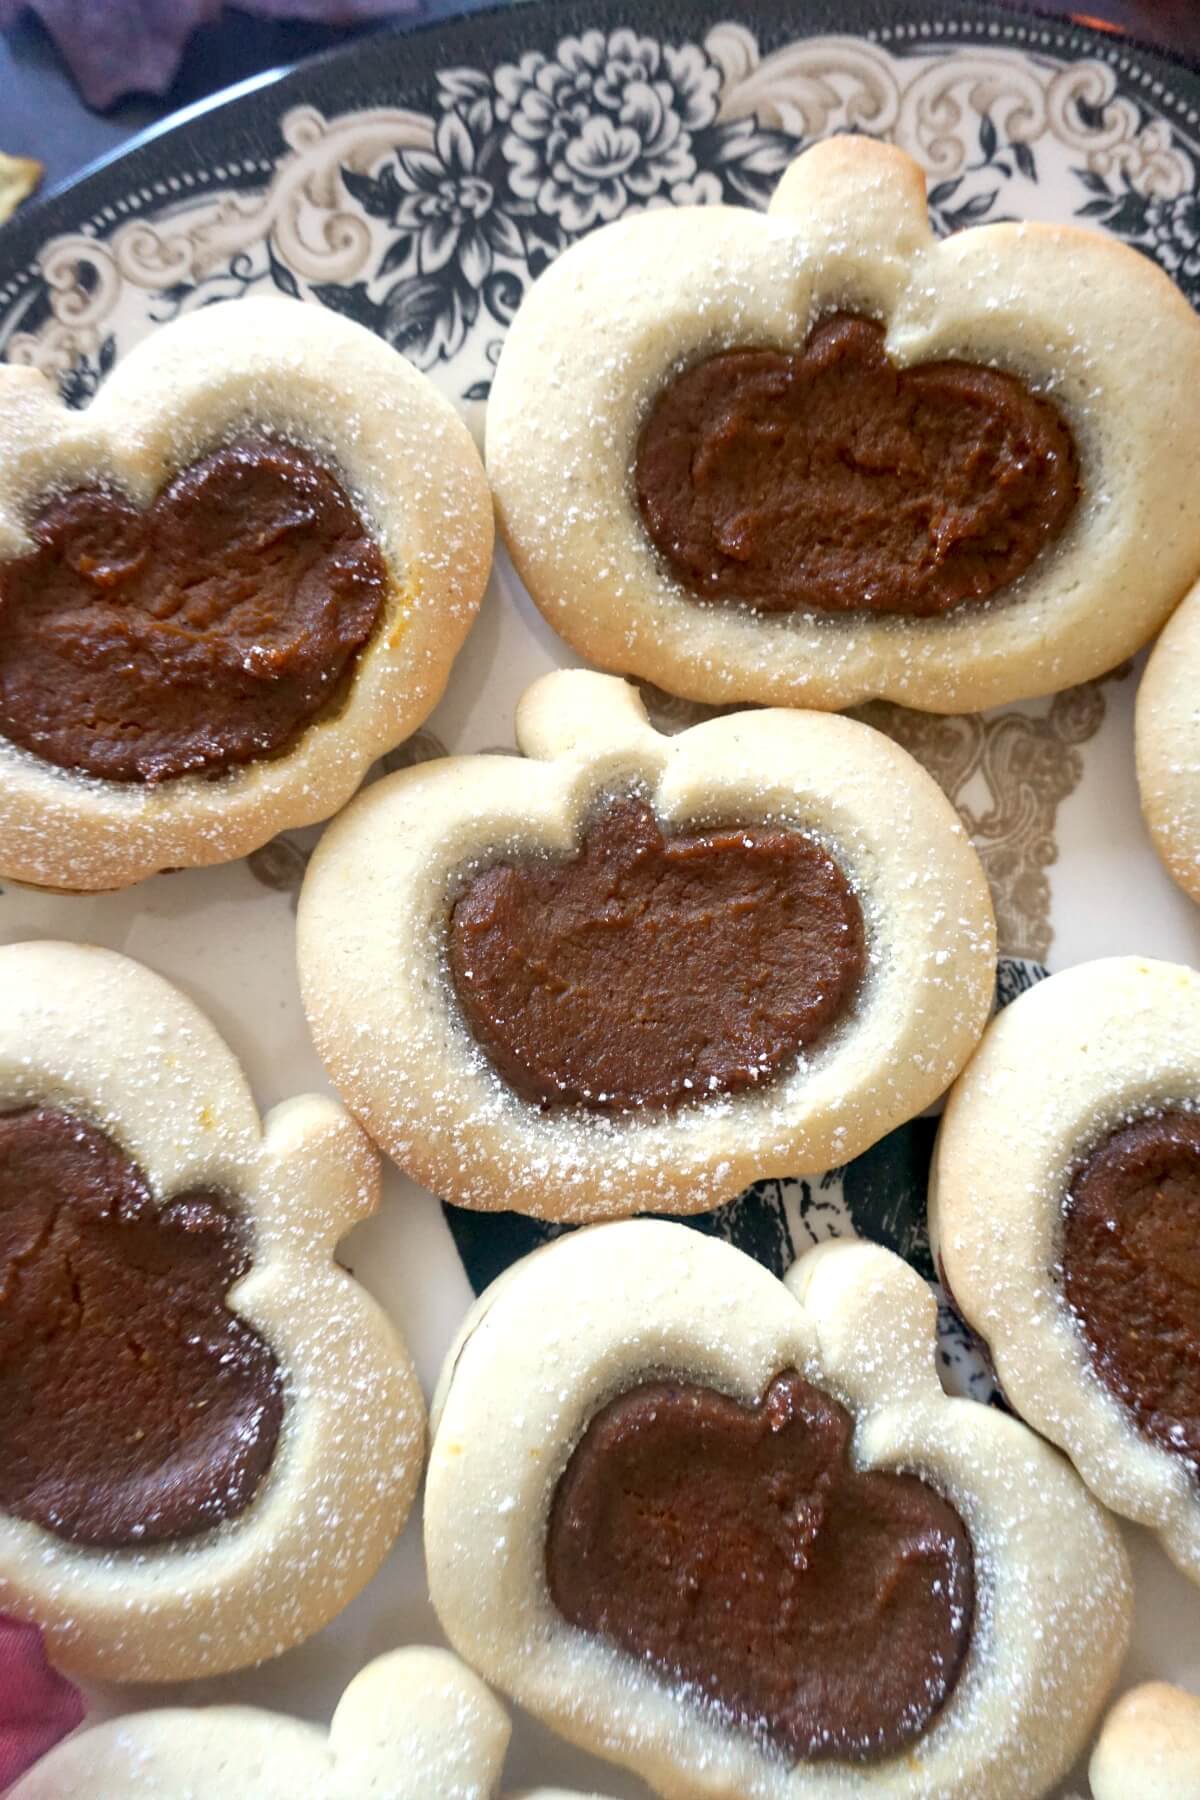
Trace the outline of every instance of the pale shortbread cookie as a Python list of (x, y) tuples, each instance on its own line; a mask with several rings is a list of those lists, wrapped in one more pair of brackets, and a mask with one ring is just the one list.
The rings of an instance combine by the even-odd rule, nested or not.
[[(1200, 463), (1200, 414), (1190, 399), (1200, 382), (1200, 322), (1170, 280), (1142, 255), (1096, 231), (1044, 223), (989, 225), (933, 240), (920, 167), (894, 146), (843, 135), (813, 146), (786, 171), (766, 218), (748, 210), (704, 206), (646, 212), (595, 231), (556, 260), (527, 294), (506, 339), (488, 404), (487, 462), (503, 530), (518, 571), (550, 623), (593, 664), (648, 679), (691, 700), (839, 708), (876, 696), (941, 713), (972, 710), (1060, 689), (1109, 669), (1153, 636), (1200, 571), (1200, 511), (1192, 502), (1193, 471)], [(666, 571), (642, 525), (631, 475), (641, 426), (655, 398), (677, 371), (729, 347), (800, 348), (817, 318), (843, 309), (884, 321), (888, 353), (901, 367), (956, 357), (1007, 370), (1053, 400), (1071, 429), (1080, 458), (1082, 497), (1064, 532), (1005, 593), (929, 619), (864, 614), (763, 616), (736, 605), (697, 602)]]
[(47, 498), (75, 487), (106, 482), (145, 507), (178, 471), (249, 429), (285, 438), (310, 451), (344, 482), (384, 556), (391, 582), (379, 623), (359, 657), (342, 706), (310, 723), (288, 752), (212, 775), (187, 775), (155, 785), (101, 780), (60, 768), (0, 737), (0, 875), (38, 885), (86, 891), (124, 886), (164, 868), (205, 865), (243, 856), (280, 830), (324, 819), (350, 798), (371, 761), (415, 730), (435, 705), (479, 604), (490, 566), (493, 528), (488, 486), (469, 431), (430, 381), (369, 330), (326, 310), (279, 298), (254, 299), (200, 310), (152, 335), (120, 363), (85, 411), (69, 411), (37, 370), (0, 366), (0, 562), (32, 548), (25, 522)]
[[(937, 1099), (961, 1067), (984, 1026), (993, 993), (996, 937), (986, 879), (956, 813), (931, 778), (895, 743), (860, 723), (821, 714), (761, 710), (722, 717), (669, 738), (654, 730), (634, 689), (616, 678), (562, 670), (539, 679), (519, 703), (515, 732), (526, 762), (495, 755), (446, 758), (398, 772), (368, 790), (330, 827), (309, 866), (299, 905), (298, 946), (302, 991), (314, 1039), (340, 1092), (377, 1141), (407, 1172), (441, 1197), (468, 1206), (574, 1221), (646, 1210), (700, 1211), (730, 1198), (756, 1178), (816, 1171), (847, 1160)], [(517, 1095), (492, 1068), (462, 1018), (446, 963), (447, 917), (466, 874), (513, 856), (570, 855), (598, 798), (641, 789), (663, 823), (683, 829), (768, 822), (794, 826), (825, 844), (858, 896), (865, 919), (868, 965), (859, 994), (827, 1035), (762, 1086), (661, 1111), (605, 1116), (562, 1106), (546, 1113)]]
[[(488, 1679), (571, 1740), (635, 1770), (668, 1800), (828, 1800), (847, 1795), (1036, 1800), (1070, 1767), (1117, 1672), (1128, 1638), (1132, 1598), (1126, 1560), (1116, 1527), (1061, 1458), (1018, 1422), (994, 1410), (943, 1395), (935, 1373), (936, 1309), (929, 1287), (901, 1260), (876, 1245), (827, 1243), (800, 1259), (783, 1285), (743, 1253), (681, 1225), (638, 1219), (561, 1238), (508, 1270), (476, 1303), (447, 1359), (436, 1397), (423, 1520), (431, 1597), (452, 1644)], [(944, 1493), (967, 1525), (975, 1551), (977, 1614), (967, 1664), (942, 1714), (903, 1754), (874, 1763), (786, 1763), (632, 1657), (565, 1622), (551, 1603), (544, 1566), (548, 1513), (557, 1482), (592, 1416), (615, 1395), (663, 1373), (756, 1403), (776, 1373), (793, 1368), (832, 1393), (857, 1416), (853, 1458), (860, 1467), (915, 1471)]]
[(1191, 1579), (1200, 1581), (1200, 1496), (1188, 1463), (1139, 1432), (1130, 1413), (1094, 1372), (1086, 1342), (1059, 1288), (1062, 1218), (1070, 1181), (1083, 1160), (1119, 1127), (1173, 1106), (1193, 1110), (1200, 1092), (1200, 975), (1187, 967), (1126, 956), (1079, 965), (1038, 984), (997, 1015), (949, 1098), (938, 1136), (930, 1185), (929, 1224), (932, 1245), (959, 1311), (987, 1341), (1005, 1397), (1033, 1427), (1065, 1450), (1095, 1494), (1115, 1511), (1158, 1532), (1169, 1555)]
[(1125, 1694), (1107, 1716), (1089, 1765), (1089, 1780), (1094, 1800), (1200, 1800), (1200, 1699), (1167, 1683), (1149, 1682)]
[(1152, 653), (1138, 689), (1136, 708), (1136, 747), (1138, 780), (1143, 813), (1159, 854), (1172, 877), (1195, 900), (1200, 901), (1200, 587), (1196, 585), (1169, 621)]
[[(373, 1660), (348, 1684), (328, 1729), (258, 1708), (227, 1706), (163, 1709), (130, 1714), (79, 1733), (52, 1751), (11, 1791), (10, 1800), (489, 1800), (496, 1795), (511, 1728), (504, 1710), (480, 1680), (446, 1650), (409, 1647)], [(524, 1800), (603, 1800), (541, 1788)]]
[(273, 1461), (242, 1514), (196, 1537), (110, 1551), (71, 1541), (27, 1520), (0, 1513), (0, 1609), (44, 1626), (51, 1658), (72, 1675), (130, 1681), (181, 1679), (221, 1672), (275, 1656), (319, 1630), (370, 1580), (405, 1521), (421, 1476), (426, 1408), (407, 1349), (382, 1310), (334, 1259), (338, 1239), (379, 1204), (379, 1162), (361, 1131), (338, 1105), (323, 1095), (290, 1099), (261, 1120), (239, 1064), (205, 1017), (169, 983), (126, 957), (95, 948), (48, 941), (0, 947), (0, 1111), (41, 1104), (81, 1115), (109, 1134), (141, 1169), (160, 1199), (207, 1187), (225, 1193), (251, 1227), (252, 1267), (230, 1291), (227, 1304), (271, 1346), (284, 1376), (284, 1418)]

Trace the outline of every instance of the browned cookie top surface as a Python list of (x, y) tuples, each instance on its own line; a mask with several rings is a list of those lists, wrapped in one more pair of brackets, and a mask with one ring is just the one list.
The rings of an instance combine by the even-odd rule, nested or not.
[(145, 511), (114, 490), (89, 486), (49, 500), (29, 526), (36, 548), (0, 566), (0, 734), (59, 767), (119, 782), (156, 782), (195, 772), (213, 773), (287, 750), (308, 723), (339, 700), (384, 605), (388, 580), (384, 557), (337, 477), (304, 449), (275, 441), (249, 439), (216, 450), (177, 475)]
[(838, 314), (818, 324), (799, 353), (753, 348), (722, 351), (686, 369), (660, 391), (641, 433), (634, 474), (638, 505), (649, 536), (676, 578), (697, 597), (740, 603), (765, 613), (810, 612), (932, 616), (997, 593), (1021, 575), (1064, 527), (1079, 497), (1078, 463), (1071, 435), (1056, 408), (1009, 374), (959, 360), (898, 368), (885, 353), (883, 327), (868, 318)]
[(453, 907), (449, 927), (449, 967), (467, 1025), (503, 1078), (522, 1098), (543, 1106), (563, 1104), (610, 1112), (673, 1107), (686, 1100), (737, 1092), (769, 1079), (802, 1048), (814, 1044), (841, 1016), (862, 980), (866, 957), (862, 910), (844, 875), (822, 845), (798, 832), (757, 826), (666, 836), (645, 801), (629, 797), (609, 800), (589, 823), (575, 857), (497, 864), (471, 879)]
[(708, 1388), (663, 1381), (637, 1387), (613, 1400), (589, 1424), (552, 1498), (545, 1565), (553, 1604), (568, 1621), (644, 1660), (792, 1759), (870, 1759), (896, 1753), (921, 1738), (953, 1691), (970, 1647), (974, 1618), (974, 1556), (970, 1538), (955, 1509), (916, 1475), (854, 1470), (848, 1455), (853, 1422), (844, 1407), (793, 1371), (775, 1376), (760, 1404), (749, 1408)]
[(1091, 1154), (1072, 1180), (1063, 1222), (1062, 1277), (1064, 1294), (1077, 1319), (1097, 1375), (1129, 1410), (1138, 1427), (1158, 1445), (1183, 1457), (1200, 1470), (1200, 1117), (1186, 1111), (1169, 1111), (1116, 1130)]
[(81, 1544), (120, 1547), (193, 1536), (245, 1511), (272, 1462), (283, 1418), (283, 1383), (269, 1346), (225, 1305), (228, 1288), (251, 1266), (243, 1232), (225, 1200), (199, 1191), (156, 1204), (143, 1174), (111, 1139), (83, 1118), (46, 1106), (0, 1114), (0, 1508)]

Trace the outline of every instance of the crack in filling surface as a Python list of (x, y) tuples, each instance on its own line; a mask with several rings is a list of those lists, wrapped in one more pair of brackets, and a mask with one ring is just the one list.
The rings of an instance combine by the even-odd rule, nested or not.
[(113, 1548), (192, 1537), (246, 1511), (271, 1465), (283, 1421), (284, 1384), (275, 1356), (261, 1337), (226, 1305), (226, 1293), (252, 1266), (246, 1234), (222, 1195), (194, 1191), (157, 1203), (143, 1174), (111, 1138), (77, 1115), (42, 1105), (0, 1114), (0, 1508), (80, 1544)]
[(853, 1421), (844, 1407), (793, 1370), (775, 1376), (759, 1403), (750, 1407), (707, 1387), (657, 1380), (624, 1392), (593, 1417), (553, 1493), (544, 1563), (552, 1604), (569, 1623), (615, 1644), (789, 1760), (869, 1760), (897, 1754), (926, 1734), (955, 1690), (969, 1652), (975, 1619), (975, 1559), (968, 1530), (951, 1504), (917, 1475), (855, 1469), (849, 1455)]

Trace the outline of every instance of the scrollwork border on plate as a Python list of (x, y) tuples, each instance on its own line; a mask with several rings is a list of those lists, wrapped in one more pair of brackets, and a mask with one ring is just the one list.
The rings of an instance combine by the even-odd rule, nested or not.
[(41, 305), (31, 325), (28, 295), (0, 321), (0, 355), (44, 369), (72, 400), (85, 400), (108, 362), (164, 317), (266, 284), (360, 316), (426, 368), (453, 363), (472, 339), (459, 399), (485, 399), (499, 337), (529, 281), (575, 235), (630, 208), (667, 202), (765, 201), (781, 168), (798, 147), (827, 132), (857, 130), (894, 138), (929, 170), (934, 223), (945, 230), (1041, 206), (1048, 158), (1053, 180), (1078, 184), (1077, 212), (1143, 245), (1200, 299), (1200, 214), (1197, 137), (1148, 102), (1142, 85), (1101, 57), (1055, 57), (1051, 32), (1036, 47), (993, 43), (995, 31), (940, 21), (871, 37), (840, 34), (800, 38), (762, 55), (751, 28), (730, 19), (711, 28), (702, 43), (671, 42), (625, 28), (586, 31), (492, 69), (444, 69), (435, 78), (431, 112), (380, 106), (328, 116), (309, 103), (288, 106), (278, 123), (284, 149), (261, 187), (214, 189), (181, 200), (145, 189), (148, 205), (106, 231), (90, 226), (50, 239), (37, 261)]

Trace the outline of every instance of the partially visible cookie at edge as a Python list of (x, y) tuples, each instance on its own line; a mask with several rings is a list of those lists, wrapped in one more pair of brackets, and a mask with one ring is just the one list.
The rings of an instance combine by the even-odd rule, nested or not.
[(1088, 1767), (1093, 1800), (1200, 1800), (1200, 1699), (1178, 1687), (1162, 1682), (1149, 1682), (1123, 1695), (1107, 1716)]
[[(83, 1731), (48, 1755), (13, 1789), (9, 1800), (156, 1800), (187, 1794), (187, 1800), (300, 1800), (446, 1800), (453, 1795), (485, 1800), (496, 1794), (511, 1728), (504, 1710), (478, 1678), (446, 1650), (407, 1647), (375, 1658), (352, 1679), (338, 1702), (329, 1729), (259, 1708), (222, 1705), (149, 1710), (112, 1719)], [(543, 1788), (524, 1800), (602, 1800)]]
[(1137, 772), (1142, 811), (1159, 856), (1175, 881), (1193, 900), (1200, 902), (1200, 607), (1200, 584), (1196, 585), (1170, 619), (1152, 651), (1138, 689), (1135, 717)]
[(167, 981), (116, 952), (40, 941), (0, 949), (0, 1515), (0, 1609), (43, 1627), (51, 1660), (76, 1677), (130, 1681), (188, 1680), (261, 1662), (301, 1642), (338, 1614), (376, 1572), (404, 1523), (421, 1477), (425, 1443), (425, 1404), (405, 1343), (382, 1309), (334, 1256), (340, 1237), (379, 1205), (380, 1164), (361, 1129), (326, 1095), (286, 1099), (261, 1119), (239, 1064), (207, 1019)]
[(1167, 1553), (1191, 1580), (1200, 1582), (1200, 1250), (1200, 973), (1183, 966), (1130, 955), (1080, 964), (1035, 985), (996, 1016), (948, 1098), (935, 1149), (929, 1195), (930, 1243), (957, 1309), (987, 1342), (1002, 1391), (1016, 1412), (1067, 1453), (1096, 1495), (1113, 1510), (1158, 1532)]

